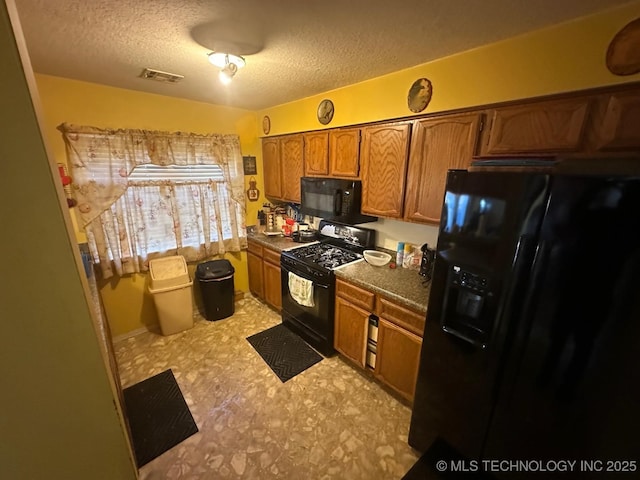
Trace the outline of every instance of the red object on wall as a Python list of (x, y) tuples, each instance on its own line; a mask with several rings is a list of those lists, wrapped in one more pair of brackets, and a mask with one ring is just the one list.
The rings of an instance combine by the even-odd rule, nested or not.
[(59, 173), (65, 193), (68, 207), (71, 208), (77, 205), (76, 200), (72, 198), (71, 189), (72, 178), (67, 175), (66, 165), (59, 163), (58, 166)]

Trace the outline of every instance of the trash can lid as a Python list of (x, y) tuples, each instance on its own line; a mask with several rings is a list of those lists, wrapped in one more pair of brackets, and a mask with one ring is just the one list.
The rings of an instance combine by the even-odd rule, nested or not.
[(196, 268), (196, 277), (201, 280), (211, 280), (220, 279), (232, 275), (235, 271), (229, 260), (223, 259), (218, 260), (213, 260), (199, 264)]
[(186, 262), (183, 256), (177, 255), (150, 260), (149, 264), (150, 278), (150, 287), (153, 289), (162, 289), (189, 283), (190, 279), (187, 268)]

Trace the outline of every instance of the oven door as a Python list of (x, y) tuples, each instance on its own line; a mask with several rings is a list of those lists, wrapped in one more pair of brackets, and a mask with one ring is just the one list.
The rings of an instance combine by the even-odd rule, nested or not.
[[(320, 273), (310, 268), (303, 265), (294, 265), (283, 259), (281, 263), (282, 313), (283, 323), (293, 330), (323, 354), (330, 355), (334, 352), (333, 347), (334, 325), (334, 296), (335, 290), (332, 273), (328, 272)], [(312, 291), (307, 298), (301, 298), (290, 291), (290, 273), (304, 280), (312, 282)], [(291, 283), (295, 289), (295, 278)]]

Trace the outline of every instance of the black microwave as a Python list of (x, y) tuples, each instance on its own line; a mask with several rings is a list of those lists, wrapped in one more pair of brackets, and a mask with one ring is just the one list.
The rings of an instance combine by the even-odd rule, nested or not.
[(330, 178), (301, 177), (301, 213), (347, 224), (356, 224), (376, 221), (377, 217), (370, 216), (361, 214), (362, 183), (358, 180), (353, 180)]

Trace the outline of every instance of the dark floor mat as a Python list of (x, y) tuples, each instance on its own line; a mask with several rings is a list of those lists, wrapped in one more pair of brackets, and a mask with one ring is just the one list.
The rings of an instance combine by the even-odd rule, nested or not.
[(246, 338), (248, 341), (260, 355), (281, 381), (285, 382), (323, 359), (323, 357), (310, 347), (298, 336), (285, 326), (281, 324)]
[(132, 439), (138, 467), (141, 467), (198, 431), (197, 427), (171, 370), (170, 369), (127, 388), (123, 392)]

